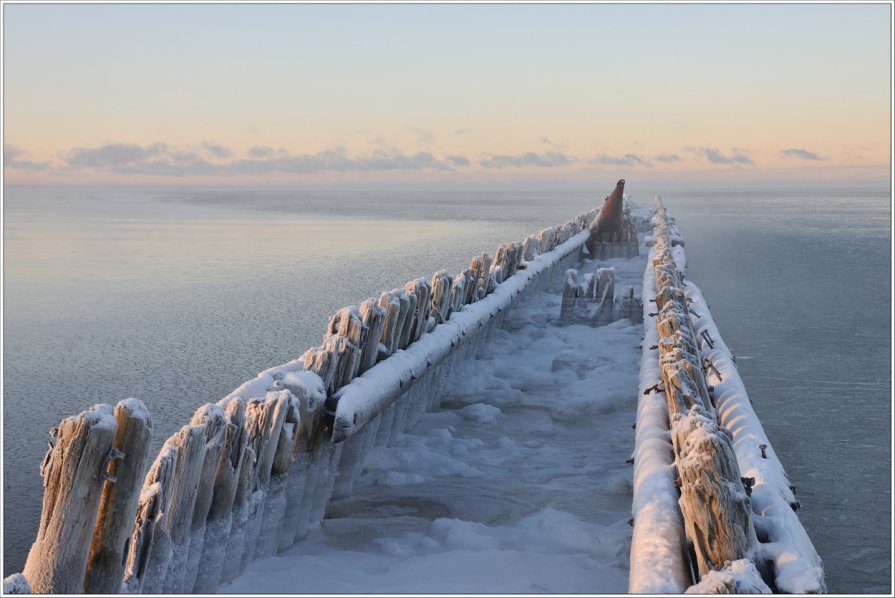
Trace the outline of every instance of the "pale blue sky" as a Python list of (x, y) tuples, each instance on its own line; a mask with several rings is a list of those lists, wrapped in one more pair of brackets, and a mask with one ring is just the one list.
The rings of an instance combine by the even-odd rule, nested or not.
[[(151, 158), (175, 166), (189, 163), (193, 153), (213, 166), (165, 170), (185, 176), (224, 175), (219, 162), (250, 158), (249, 149), (259, 145), (283, 157), (320, 157), (331, 151), (375, 171), (364, 158), (429, 156), (411, 167), (419, 177), (434, 163), (433, 177), (480, 176), (490, 157), (560, 154), (564, 159), (517, 161), (521, 172), (583, 172), (622, 160), (623, 165), (648, 170), (736, 169), (747, 165), (757, 171), (817, 166), (857, 169), (889, 164), (890, 101), (890, 5), (26, 5), (4, 4), (4, 146), (15, 155), (5, 171), (8, 177), (85, 176), (71, 158), (73, 150), (139, 146)], [(109, 168), (95, 167), (91, 176), (147, 176), (151, 168), (118, 168), (111, 162)], [(211, 143), (228, 149), (227, 158), (201, 153)], [(403, 169), (389, 167), (389, 176), (401, 178)], [(291, 174), (281, 163), (278, 176)]]

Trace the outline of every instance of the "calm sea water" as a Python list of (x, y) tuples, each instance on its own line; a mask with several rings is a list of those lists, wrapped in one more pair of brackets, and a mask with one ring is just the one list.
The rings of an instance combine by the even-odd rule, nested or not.
[[(327, 318), (337, 309), (443, 268), (456, 272), (473, 256), (597, 206), (603, 195), (593, 192), (396, 190), (71, 189), (6, 188), (4, 202), (4, 575), (21, 569), (38, 522), (42, 489), (38, 470), (50, 426), (90, 405), (135, 396), (145, 401), (154, 415), (156, 446), (183, 424), (198, 405), (216, 400), (260, 370), (290, 360), (320, 341)], [(740, 371), (767, 431), (804, 504), (800, 516), (825, 561), (831, 592), (888, 592), (890, 581), (891, 460), (889, 190), (814, 189), (782, 191), (680, 191), (662, 194), (687, 241), (689, 277), (702, 287), (728, 345), (736, 352)], [(629, 182), (628, 190), (643, 201), (662, 189), (638, 189)]]

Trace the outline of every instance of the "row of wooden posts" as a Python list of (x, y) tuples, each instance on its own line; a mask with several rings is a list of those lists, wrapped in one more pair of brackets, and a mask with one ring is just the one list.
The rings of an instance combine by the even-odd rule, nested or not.
[(654, 217), (655, 252), (652, 267), (656, 282), (656, 323), (658, 330), (659, 363), (671, 430), (677, 476), (676, 483), (680, 492), (679, 504), (697, 578), (723, 569), (732, 562), (750, 558), (758, 542), (753, 526), (749, 490), (740, 474), (730, 432), (718, 423), (713, 398), (713, 390), (707, 383), (699, 348), (691, 320), (681, 272), (674, 259), (673, 246), (680, 238), (673, 223), (669, 220), (661, 201), (657, 201), (657, 211)]
[[(4, 591), (26, 593), (208, 593), (240, 574), (250, 562), (288, 548), (321, 521), (340, 475), (353, 479), (362, 455), (343, 455), (343, 444), (331, 439), (335, 392), (397, 351), (405, 349), (468, 304), (478, 302), (537, 256), (545, 254), (587, 229), (598, 213), (594, 209), (559, 226), (546, 228), (518, 243), (502, 244), (494, 255), (474, 256), (468, 268), (453, 277), (444, 270), (353, 306), (341, 309), (330, 319), (322, 346), (310, 349), (293, 362), (267, 370), (217, 403), (202, 405), (187, 424), (169, 438), (147, 471), (146, 467), (153, 426), (150, 415), (141, 401), (127, 398), (114, 408), (102, 404), (62, 421), (51, 433), (52, 439), (41, 469), (45, 489), (39, 530), (22, 573), (4, 579)], [(388, 444), (430, 405), (438, 391), (429, 378), (408, 388), (417, 404), (394, 410), (390, 420), (377, 417), (365, 444)], [(458, 353), (472, 351), (478, 343), (466, 342)]]

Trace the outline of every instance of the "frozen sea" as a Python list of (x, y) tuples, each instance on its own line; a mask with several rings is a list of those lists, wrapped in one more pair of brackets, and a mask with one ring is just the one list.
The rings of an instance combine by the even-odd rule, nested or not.
[[(38, 524), (42, 488), (38, 470), (50, 426), (90, 405), (135, 396), (148, 404), (153, 414), (157, 447), (202, 403), (217, 400), (262, 369), (291, 360), (320, 341), (327, 318), (339, 308), (443, 268), (459, 271), (470, 257), (597, 206), (610, 187), (593, 191), (397, 190), (121, 188), (115, 189), (9, 187), (4, 189), (3, 334), (4, 575), (20, 570)], [(880, 593), (889, 591), (891, 557), (890, 190), (865, 187), (752, 190), (639, 188), (629, 179), (627, 191), (644, 204), (659, 192), (687, 241), (689, 277), (702, 288), (726, 342), (736, 352), (740, 373), (770, 438), (798, 491), (801, 519), (825, 563), (831, 593)], [(449, 521), (433, 532), (490, 542), (495, 534), (511, 537), (525, 526), (577, 526), (574, 513), (543, 509), (519, 527), (491, 533), (459, 528)], [(421, 431), (420, 442), (447, 442), (437, 427)], [(507, 460), (505, 472), (524, 473), (526, 459)], [(493, 415), (484, 404), (467, 412), (471, 418)]]

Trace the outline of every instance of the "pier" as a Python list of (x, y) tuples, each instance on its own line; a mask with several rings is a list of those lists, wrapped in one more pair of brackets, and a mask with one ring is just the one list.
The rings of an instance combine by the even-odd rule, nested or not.
[[(727, 593), (813, 593), (825, 591), (822, 563), (798, 519), (795, 491), (752, 408), (732, 357), (698, 288), (686, 278), (685, 242), (658, 197), (655, 210), (633, 209), (623, 201), (624, 181), (620, 181), (601, 207), (473, 258), (460, 274), (440, 271), (338, 311), (328, 322), (321, 346), (309, 349), (296, 359), (261, 372), (215, 404), (201, 405), (183, 428), (168, 439), (153, 461), (147, 453), (152, 430), (151, 415), (137, 399), (125, 399), (116, 406), (96, 405), (54, 428), (42, 470), (45, 489), (40, 526), (23, 572), (4, 579), (7, 593), (208, 593), (236, 579), (251, 563), (282, 552), (302, 540), (327, 517), (346, 509), (367, 457), (375, 448), (393, 446), (429, 412), (442, 408), (464, 366), (488, 352), (496, 334), (512, 334), (516, 307), (545, 296), (541, 327), (587, 329), (563, 350), (576, 355), (575, 368), (595, 367), (586, 358), (606, 337), (600, 332), (623, 320), (642, 332), (628, 350), (640, 355), (639, 376), (624, 399), (606, 410), (634, 424), (622, 427), (634, 447), (624, 466), (633, 468), (628, 590), (634, 593), (680, 592)], [(552, 367), (558, 356), (544, 352)]]

